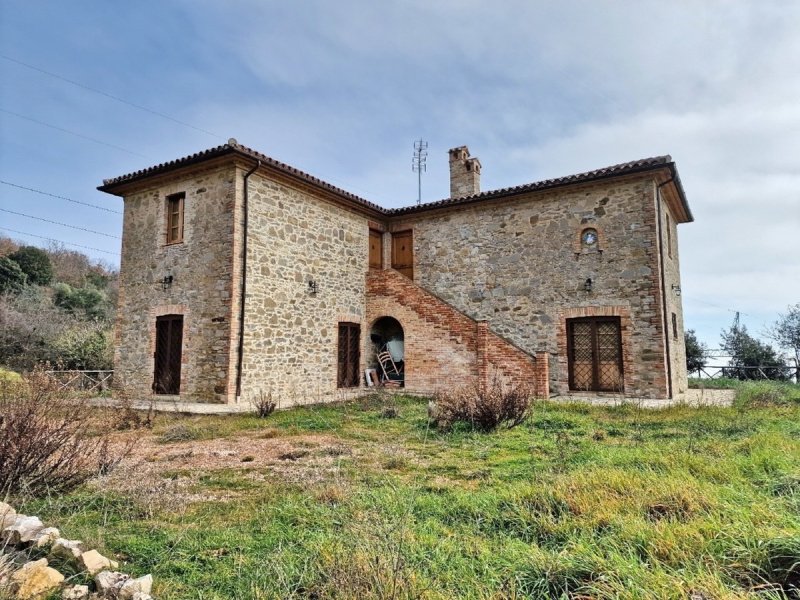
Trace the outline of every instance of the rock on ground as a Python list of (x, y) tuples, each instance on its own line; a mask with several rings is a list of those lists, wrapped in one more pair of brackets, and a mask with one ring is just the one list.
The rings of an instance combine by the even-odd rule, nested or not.
[(59, 588), (65, 578), (60, 572), (48, 566), (47, 558), (24, 564), (19, 570), (12, 574), (10, 581), (12, 588), (16, 590), (16, 597), (20, 600), (31, 600), (43, 598), (51, 592)]

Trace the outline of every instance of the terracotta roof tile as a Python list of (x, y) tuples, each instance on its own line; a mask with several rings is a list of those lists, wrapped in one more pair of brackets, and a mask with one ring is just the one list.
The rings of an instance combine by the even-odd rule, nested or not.
[(388, 216), (411, 214), (444, 207), (463, 205), (536, 191), (642, 172), (664, 167), (669, 169), (689, 219), (692, 218), (675, 164), (669, 155), (641, 159), (582, 173), (483, 192), (465, 197), (451, 198), (406, 207), (387, 209), (302, 171), (242, 145), (232, 139), (228, 143), (187, 156), (113, 178), (105, 179), (98, 189), (110, 193), (118, 186), (224, 155), (233, 153), (259, 160), (264, 164), (325, 190), (347, 199), (371, 211)]

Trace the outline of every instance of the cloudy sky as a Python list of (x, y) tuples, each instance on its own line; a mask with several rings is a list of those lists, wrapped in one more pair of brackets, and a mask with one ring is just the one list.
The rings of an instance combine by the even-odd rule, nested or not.
[[(484, 190), (587, 170), (647, 156), (671, 154), (676, 161), (697, 222), (681, 226), (679, 233), (686, 323), (714, 348), (736, 309), (756, 334), (789, 304), (800, 302), (800, 269), (797, 256), (800, 201), (800, 3), (763, 1), (532, 1), (420, 0), (376, 1), (167, 0), (134, 2), (2, 0), (0, 12), (0, 233), (34, 244), (46, 244), (45, 237), (92, 248), (90, 255), (117, 264), (121, 223), (119, 200), (94, 190), (104, 179), (225, 142), (229, 137), (383, 205), (400, 207), (416, 200), (416, 176), (410, 171), (413, 140), (422, 138), (429, 142), (428, 170), (423, 179), (424, 201), (448, 196), (447, 148), (464, 144), (482, 161)], [(109, 209), (103, 210), (15, 187), (21, 186)], [(105, 234), (70, 228), (12, 213), (25, 214)]]

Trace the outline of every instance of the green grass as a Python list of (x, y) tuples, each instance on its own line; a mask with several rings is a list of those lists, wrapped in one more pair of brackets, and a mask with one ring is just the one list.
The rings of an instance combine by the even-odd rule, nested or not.
[[(800, 580), (800, 403), (781, 394), (752, 390), (734, 407), (672, 408), (647, 412), (629, 404), (611, 408), (537, 403), (528, 422), (516, 428), (485, 435), (461, 428), (445, 434), (428, 428), (425, 400), (405, 398), (397, 401), (398, 418), (382, 418), (382, 401), (278, 411), (265, 420), (252, 417), (160, 417), (153, 434), (157, 439), (180, 424), (197, 440), (251, 436), (283, 443), (312, 433), (327, 436), (354, 451), (337, 458), (340, 469), (321, 478), (297, 483), (269, 469), (231, 468), (164, 475), (191, 477), (193, 490), (201, 497), (178, 506), (151, 504), (138, 494), (122, 495), (88, 486), (66, 496), (31, 502), (21, 507), (60, 527), (66, 536), (88, 540), (124, 560), (123, 569), (138, 575), (152, 571), (158, 599), (309, 598), (687, 598), (692, 592), (716, 599), (787, 597)], [(235, 493), (229, 501), (201, 499), (216, 493)]]

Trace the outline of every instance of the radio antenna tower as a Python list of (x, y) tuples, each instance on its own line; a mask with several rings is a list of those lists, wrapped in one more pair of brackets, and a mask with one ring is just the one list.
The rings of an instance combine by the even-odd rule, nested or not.
[(418, 173), (418, 194), (417, 205), (421, 204), (421, 178), (422, 172), (426, 172), (426, 164), (428, 143), (421, 139), (414, 142), (414, 153), (412, 161), (412, 171)]

